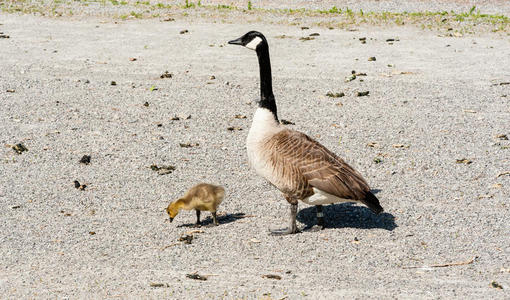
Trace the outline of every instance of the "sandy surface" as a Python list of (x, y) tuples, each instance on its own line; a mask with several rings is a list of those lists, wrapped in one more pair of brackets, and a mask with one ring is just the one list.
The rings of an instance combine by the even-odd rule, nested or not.
[[(396, 28), (364, 27), (351, 31), (281, 25), (247, 24), (146, 20), (110, 21), (102, 19), (57, 19), (0, 14), (0, 30), (11, 37), (0, 41), (0, 231), (0, 295), (4, 298), (124, 298), (128, 297), (192, 299), (231, 298), (309, 299), (368, 298), (509, 298), (510, 283), (510, 229), (508, 224), (510, 189), (510, 142), (500, 135), (510, 136), (510, 85), (499, 85), (510, 81), (510, 37), (494, 34), (454, 37), (404, 26)], [(244, 144), (258, 92), (257, 58), (252, 51), (224, 44), (252, 29), (265, 33), (270, 43), (275, 93), (281, 118), (295, 122), (292, 126), (316, 138), (359, 170), (375, 190), (386, 212), (376, 217), (365, 206), (346, 204), (326, 206), (325, 212), (328, 229), (317, 233), (308, 232), (286, 237), (269, 236), (268, 229), (287, 225), (289, 207), (278, 191), (248, 169)], [(194, 212), (183, 212), (170, 224), (163, 208), (197, 182), (221, 183), (227, 190), (218, 227), (201, 227), (190, 245), (177, 241), (195, 220)], [(298, 216), (300, 228), (315, 224), (314, 209), (302, 203)], [(151, 164), (176, 166), (175, 172), (162, 176), (150, 169)], [(18, 155), (10, 146), (22, 142), (29, 150)], [(350, 82), (343, 81), (352, 71), (367, 73)], [(208, 277), (206, 281), (190, 279), (185, 275), (194, 272)], [(344, 98), (332, 98), (325, 96), (328, 91), (346, 93)], [(298, 40), (313, 32), (321, 33), (313, 41)], [(84, 154), (92, 155), (89, 166), (78, 162)], [(74, 188), (73, 180), (87, 185), (84, 191)], [(370, 91), (369, 97), (356, 97), (357, 91)], [(165, 70), (173, 74), (173, 78), (158, 78)], [(175, 116), (192, 115), (188, 120), (171, 120)], [(269, 274), (281, 276), (280, 280), (261, 277)], [(180, 143), (200, 144), (190, 148), (180, 147)], [(247, 115), (247, 119), (235, 119), (236, 114)], [(399, 38), (391, 45), (387, 38)], [(241, 131), (226, 130), (233, 125)], [(366, 45), (358, 40), (366, 36)]]

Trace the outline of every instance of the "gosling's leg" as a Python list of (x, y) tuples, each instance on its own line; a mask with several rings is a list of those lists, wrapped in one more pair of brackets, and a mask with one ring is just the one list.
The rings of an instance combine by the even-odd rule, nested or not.
[(211, 214), (213, 215), (213, 220), (214, 226), (218, 226), (219, 225), (218, 220), (217, 218), (216, 220), (216, 213), (214, 210)]
[(290, 221), (289, 228), (281, 230), (279, 230), (271, 231), (271, 234), (276, 235), (281, 235), (294, 234), (298, 232), (296, 221), (297, 209), (298, 207), (297, 200), (296, 203), (291, 203), (290, 210)]
[(197, 219), (195, 226), (197, 227), (200, 227), (201, 226), (200, 217), (200, 210), (196, 209), (196, 213)]

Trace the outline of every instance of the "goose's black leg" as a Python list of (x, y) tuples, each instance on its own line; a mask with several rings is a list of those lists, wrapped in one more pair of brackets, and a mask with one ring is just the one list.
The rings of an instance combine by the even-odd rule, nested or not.
[(324, 220), (323, 209), (322, 205), (318, 205), (316, 206), (317, 216), (317, 225), (321, 230), (325, 228)]
[(309, 227), (304, 231), (312, 232), (316, 232), (324, 229), (325, 227), (324, 217), (323, 212), (323, 206), (321, 205), (316, 205), (316, 212), (317, 220), (317, 224), (311, 227)]
[(196, 213), (197, 219), (195, 226), (198, 227), (200, 227), (201, 224), (200, 219), (200, 210), (196, 209)]
[(284, 235), (297, 233), (298, 231), (296, 223), (297, 210), (298, 206), (297, 201), (294, 202), (296, 203), (291, 203), (290, 210), (290, 223), (288, 228), (286, 229), (271, 231), (272, 236), (273, 235)]

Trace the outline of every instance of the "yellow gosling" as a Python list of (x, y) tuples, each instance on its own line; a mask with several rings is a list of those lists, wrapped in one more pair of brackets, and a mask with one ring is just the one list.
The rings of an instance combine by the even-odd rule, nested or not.
[(220, 186), (217, 186), (205, 183), (201, 183), (191, 188), (184, 196), (169, 204), (166, 210), (170, 217), (171, 223), (181, 209), (188, 210), (195, 209), (197, 217), (196, 226), (200, 226), (200, 211), (211, 211), (214, 225), (218, 225), (216, 214), (217, 208), (224, 198), (225, 192), (224, 188)]

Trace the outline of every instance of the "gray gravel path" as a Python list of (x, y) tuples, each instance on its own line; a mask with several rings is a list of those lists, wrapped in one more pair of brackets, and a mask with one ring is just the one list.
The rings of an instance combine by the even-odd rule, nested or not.
[[(166, 22), (151, 20), (112, 21), (56, 19), (0, 14), (0, 30), (11, 37), (0, 41), (0, 231), (0, 295), (4, 298), (125, 298), (130, 297), (192, 299), (236, 298), (257, 299), (420, 298), (510, 298), (510, 229), (508, 224), (510, 185), (510, 162), (510, 142), (500, 135), (510, 136), (510, 85), (499, 85), (510, 81), (508, 36), (489, 34), (465, 37), (448, 37), (408, 27), (389, 28), (367, 27), (353, 32), (281, 25)], [(325, 213), (329, 228), (319, 233), (305, 233), (284, 237), (268, 236), (268, 229), (287, 224), (288, 206), (278, 191), (248, 169), (244, 144), (254, 107), (250, 102), (258, 96), (258, 74), (256, 56), (246, 49), (224, 45), (252, 28), (265, 33), (270, 43), (275, 92), (281, 118), (296, 122), (291, 127), (312, 135), (359, 170), (375, 190), (386, 212), (378, 217), (363, 206), (347, 204), (326, 206)], [(224, 185), (228, 193), (220, 209), (220, 227), (202, 227), (189, 245), (177, 241), (195, 219), (194, 212), (182, 212), (170, 225), (163, 208), (198, 181)], [(302, 203), (298, 216), (299, 226), (314, 225), (314, 209)], [(160, 176), (150, 169), (151, 164), (176, 166), (174, 173)], [(9, 147), (22, 142), (29, 150), (19, 155)], [(350, 82), (343, 81), (352, 71), (367, 73)], [(209, 275), (207, 281), (190, 280), (185, 274)], [(345, 97), (335, 99), (325, 96), (328, 91), (346, 93)], [(313, 32), (321, 33), (313, 41), (298, 40)], [(85, 153), (92, 156), (89, 166), (78, 162)], [(87, 186), (84, 191), (74, 188), (74, 179)], [(188, 120), (171, 120), (175, 115), (192, 115)], [(370, 91), (369, 97), (356, 97), (357, 91)], [(187, 142), (200, 144), (189, 149), (178, 145)], [(429, 266), (457, 262), (466, 264), (441, 267)], [(173, 74), (173, 78), (158, 78), (166, 70)], [(281, 276), (281, 280), (261, 277), (270, 274)], [(228, 131), (231, 126), (241, 127), (242, 131)], [(247, 119), (235, 119), (236, 114), (247, 115)], [(386, 39), (399, 37), (392, 45)]]

